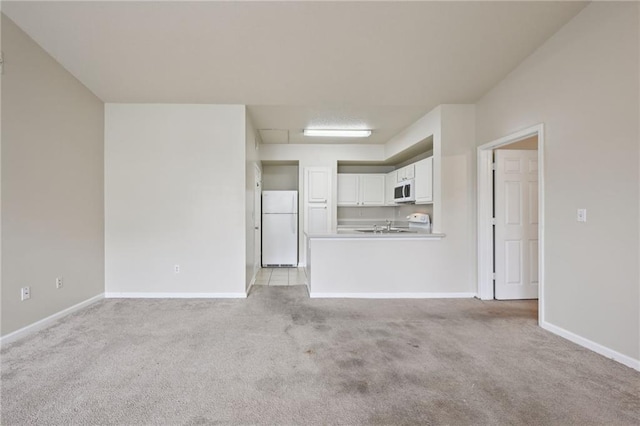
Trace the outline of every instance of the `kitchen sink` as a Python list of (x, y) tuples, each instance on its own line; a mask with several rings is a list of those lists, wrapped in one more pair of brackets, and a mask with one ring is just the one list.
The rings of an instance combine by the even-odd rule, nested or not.
[(358, 232), (367, 233), (380, 233), (384, 234), (403, 233), (414, 233), (416, 232), (408, 229), (400, 228), (392, 228), (388, 230), (384, 228), (376, 230), (372, 229), (359, 229), (355, 230)]

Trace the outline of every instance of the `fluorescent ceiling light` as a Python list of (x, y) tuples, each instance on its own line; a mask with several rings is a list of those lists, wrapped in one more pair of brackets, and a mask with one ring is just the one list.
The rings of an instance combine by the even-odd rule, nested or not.
[(304, 129), (303, 136), (334, 137), (368, 137), (372, 134), (371, 130), (349, 130), (345, 129), (341, 130), (334, 129), (330, 130), (326, 129)]

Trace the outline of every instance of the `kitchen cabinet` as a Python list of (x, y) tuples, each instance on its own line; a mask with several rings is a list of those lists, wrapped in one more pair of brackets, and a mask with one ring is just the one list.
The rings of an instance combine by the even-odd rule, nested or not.
[(385, 183), (385, 205), (389, 205), (394, 206), (398, 204), (394, 200), (394, 195), (395, 185), (397, 182), (397, 171), (394, 170), (386, 174)]
[(433, 202), (433, 157), (429, 157), (415, 163), (415, 186), (416, 204), (424, 204)]
[(304, 214), (303, 227), (305, 232), (310, 233), (323, 233), (330, 232), (332, 228), (332, 180), (333, 170), (329, 167), (306, 167), (304, 173)]
[(337, 183), (338, 181), (337, 193), (337, 200), (338, 206), (355, 206), (359, 205), (359, 174), (338, 174)]
[(338, 206), (385, 206), (385, 174), (338, 174)]
[(309, 234), (325, 233), (330, 231), (330, 223), (329, 210), (326, 204), (314, 203), (308, 204), (306, 209), (307, 227), (306, 232)]
[(415, 177), (415, 172), (414, 163), (409, 165), (401, 168), (397, 170), (396, 169), (397, 175), (397, 182), (400, 182), (404, 180), (414, 179)]
[(310, 167), (306, 169), (306, 192), (307, 197), (305, 201), (313, 203), (325, 203), (329, 200), (331, 179), (331, 169), (324, 167)]

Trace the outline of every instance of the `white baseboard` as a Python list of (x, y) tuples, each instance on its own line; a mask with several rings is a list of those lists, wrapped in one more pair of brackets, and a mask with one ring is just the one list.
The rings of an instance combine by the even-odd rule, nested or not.
[(257, 275), (257, 272), (252, 278), (246, 291), (246, 296), (244, 297), (247, 297), (251, 290), (251, 289), (255, 284), (256, 279)]
[(637, 360), (585, 338), (562, 328), (554, 325), (547, 322), (541, 321), (539, 325), (542, 328), (548, 331), (579, 345), (636, 370), (640, 371), (640, 360)]
[(56, 313), (34, 323), (1, 337), (0, 338), (0, 345), (4, 345), (13, 342), (22, 338), (29, 334), (36, 332), (47, 327), (59, 319), (84, 308), (104, 298), (104, 292), (93, 297)]
[(368, 293), (364, 292), (360, 293), (324, 293), (310, 292), (310, 298), (351, 298), (374, 299), (417, 299), (440, 298), (473, 298), (477, 295), (471, 292), (469, 293)]
[(174, 298), (178, 299), (189, 298), (247, 298), (247, 293), (191, 293), (157, 292), (106, 292), (104, 298), (164, 298), (169, 299)]

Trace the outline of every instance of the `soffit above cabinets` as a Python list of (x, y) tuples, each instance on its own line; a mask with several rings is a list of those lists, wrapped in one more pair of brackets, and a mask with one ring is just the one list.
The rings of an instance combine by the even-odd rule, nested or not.
[(384, 161), (376, 162), (341, 161), (338, 162), (340, 166), (391, 166), (396, 167), (405, 165), (409, 162), (413, 162), (431, 155), (433, 151), (433, 136), (429, 136), (423, 140), (398, 153)]

